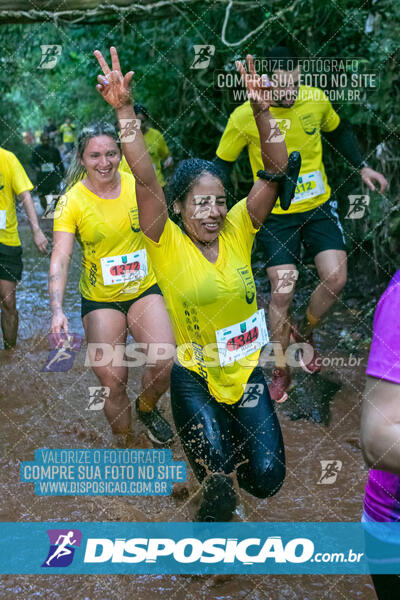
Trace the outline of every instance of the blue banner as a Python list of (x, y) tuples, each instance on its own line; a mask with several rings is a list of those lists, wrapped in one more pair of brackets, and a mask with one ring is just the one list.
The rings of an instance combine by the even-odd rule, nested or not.
[(0, 542), (0, 573), (5, 574), (258, 574), (335, 574), (400, 573), (400, 523), (371, 524), (349, 523), (138, 523), (105, 522), (101, 523), (2, 523)]

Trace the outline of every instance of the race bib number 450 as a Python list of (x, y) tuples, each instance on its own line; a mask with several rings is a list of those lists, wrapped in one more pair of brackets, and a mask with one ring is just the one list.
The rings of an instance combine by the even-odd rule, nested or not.
[(110, 285), (123, 284), (132, 281), (143, 279), (148, 273), (147, 258), (147, 254), (145, 249), (135, 252), (117, 256), (102, 258), (101, 261), (101, 265), (104, 285)]
[(298, 202), (316, 196), (321, 195), (325, 192), (325, 188), (321, 172), (319, 171), (320, 170), (301, 175), (298, 179), (294, 198), (292, 202)]
[(265, 314), (264, 309), (260, 309), (245, 321), (233, 325), (216, 331), (216, 338), (218, 346), (219, 356), (221, 366), (226, 366), (235, 362), (253, 353), (268, 343), (269, 339), (265, 318)]

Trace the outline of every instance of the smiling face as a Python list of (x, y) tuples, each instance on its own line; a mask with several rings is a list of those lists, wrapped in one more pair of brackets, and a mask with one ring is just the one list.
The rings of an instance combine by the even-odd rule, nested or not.
[(116, 142), (113, 138), (106, 135), (101, 135), (91, 138), (88, 142), (81, 157), (81, 163), (85, 168), (87, 172), (87, 176), (90, 181), (96, 185), (109, 184), (113, 182), (117, 174), (121, 156), (119, 148)]
[(180, 213), (182, 218), (185, 230), (191, 239), (195, 242), (199, 242), (203, 244), (210, 244), (216, 240), (225, 220), (227, 214), (226, 197), (224, 187), (220, 179), (208, 173), (203, 173), (189, 191), (183, 203), (175, 203), (174, 207), (175, 211)]

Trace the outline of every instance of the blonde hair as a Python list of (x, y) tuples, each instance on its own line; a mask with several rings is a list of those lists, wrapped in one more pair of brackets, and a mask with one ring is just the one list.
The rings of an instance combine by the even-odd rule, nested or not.
[(83, 179), (86, 174), (86, 169), (81, 163), (81, 159), (86, 148), (89, 142), (92, 138), (104, 135), (112, 138), (120, 149), (120, 139), (116, 129), (110, 122), (102, 121), (96, 121), (83, 128), (78, 137), (77, 147), (64, 179), (63, 194), (81, 180)]

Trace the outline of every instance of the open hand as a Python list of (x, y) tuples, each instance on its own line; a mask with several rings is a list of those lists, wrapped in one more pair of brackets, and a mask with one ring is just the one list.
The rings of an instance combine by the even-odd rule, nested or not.
[(256, 72), (252, 55), (248, 54), (246, 58), (248, 73), (240, 61), (236, 61), (236, 68), (242, 77), (242, 81), (246, 88), (247, 95), (254, 111), (258, 112), (268, 110), (271, 103), (272, 97), (271, 98), (273, 84), (271, 83), (266, 75), (259, 76)]
[(112, 71), (109, 67), (101, 52), (97, 50), (94, 53), (105, 76), (99, 75), (97, 79), (99, 83), (95, 87), (103, 97), (105, 101), (117, 110), (127, 105), (131, 105), (130, 87), (134, 72), (130, 70), (124, 77), (122, 74), (117, 51), (115, 47), (110, 48)]
[(54, 314), (53, 314), (52, 318), (51, 327), (51, 333), (60, 333), (64, 332), (68, 335), (68, 320), (64, 313), (63, 314), (62, 310)]
[(376, 188), (374, 182), (379, 183), (379, 192), (383, 193), (388, 186), (388, 182), (384, 176), (380, 173), (374, 170), (369, 167), (364, 167), (361, 171), (361, 176), (364, 183), (374, 192)]

